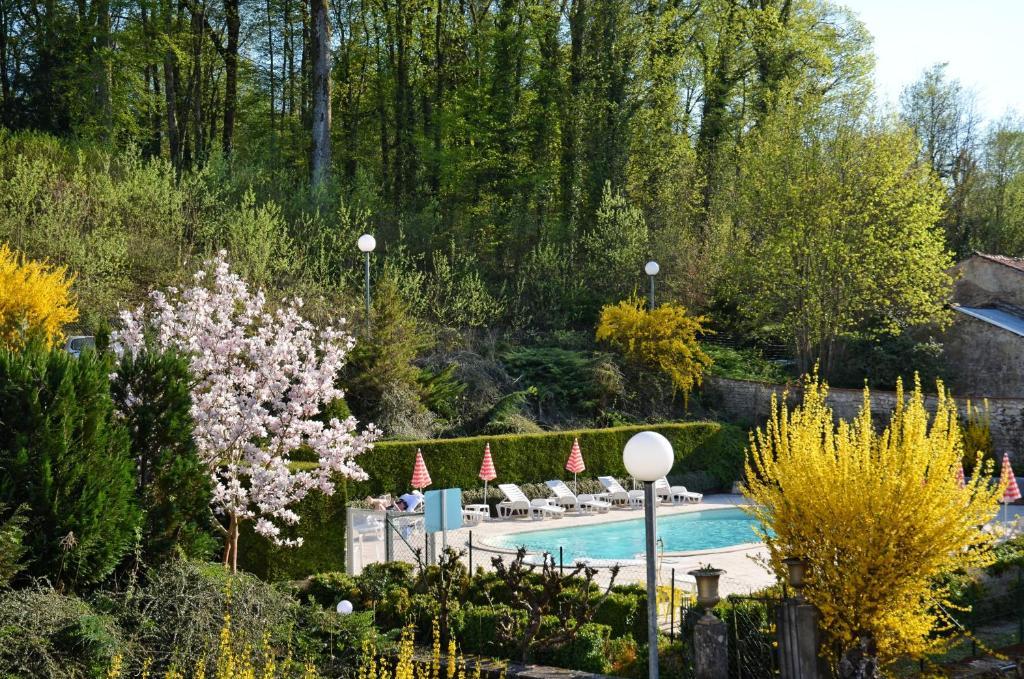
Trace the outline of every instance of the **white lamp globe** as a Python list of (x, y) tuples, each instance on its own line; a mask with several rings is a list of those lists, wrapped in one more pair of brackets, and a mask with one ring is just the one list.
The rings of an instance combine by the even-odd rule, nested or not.
[(660, 270), (660, 265), (654, 260), (647, 262), (644, 269), (646, 274), (650, 276), (654, 276), (658, 274)]
[(357, 242), (358, 247), (361, 252), (368, 253), (374, 251), (376, 244), (375, 238), (369, 234), (365, 234), (360, 236)]
[(351, 602), (347, 600), (341, 600), (337, 605), (336, 609), (339, 614), (344, 615), (350, 615), (353, 611), (353, 606)]
[(674, 453), (671, 443), (661, 434), (651, 431), (643, 431), (632, 436), (627, 442), (623, 451), (623, 462), (626, 469), (631, 476), (643, 482), (653, 482), (668, 475), (674, 463)]

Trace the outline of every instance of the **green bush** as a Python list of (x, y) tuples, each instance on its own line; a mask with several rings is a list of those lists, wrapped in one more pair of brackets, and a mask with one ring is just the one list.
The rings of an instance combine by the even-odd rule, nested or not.
[(615, 638), (630, 635), (636, 640), (646, 642), (646, 592), (641, 597), (631, 591), (625, 592), (618, 592), (612, 591), (598, 608), (592, 621), (608, 626), (611, 631), (611, 637)]
[(327, 572), (314, 575), (308, 580), (304, 592), (317, 603), (323, 607), (333, 609), (340, 600), (358, 601), (360, 593), (355, 579), (343, 572)]
[(783, 366), (776, 362), (766, 359), (759, 350), (751, 348), (741, 349), (711, 344), (702, 344), (702, 349), (714, 360), (710, 370), (711, 374), (733, 379), (751, 380), (775, 383), (784, 383), (792, 377)]
[(122, 631), (111, 617), (98, 614), (84, 601), (71, 595), (63, 595), (50, 588), (32, 588), (0, 592), (0, 677), (46, 677), (50, 679), (75, 679), (100, 676), (115, 655), (126, 652)]
[(58, 588), (73, 589), (96, 584), (108, 576), (132, 547), (141, 517), (134, 498), (134, 468), (127, 430), (120, 424), (110, 397), (109, 364), (90, 351), (76, 359), (61, 350), (49, 351), (37, 345), (16, 353), (0, 349), (0, 486), (0, 503), (12, 509), (24, 505), (26, 521), (24, 543), (28, 549), (26, 574), (48, 578)]
[(526, 627), (527, 613), (504, 604), (488, 605), (480, 605), (466, 604), (453, 618), (452, 627), (464, 653), (497, 657), (509, 657), (516, 652), (515, 646), (498, 638), (495, 631), (501, 621), (512, 619), (514, 628)]
[(136, 485), (139, 503), (145, 510), (142, 537), (142, 556), (147, 563), (163, 562), (179, 550), (189, 557), (209, 557), (216, 548), (210, 509), (212, 490), (208, 469), (198, 458), (192, 429), (189, 363), (175, 352), (145, 352), (136, 356), (126, 353), (119, 363), (111, 387), (111, 396), (130, 435), (132, 453), (136, 461)]
[[(609, 638), (610, 628), (604, 624), (588, 623), (582, 625), (573, 639), (557, 647), (538, 649), (535, 654), (535, 662), (569, 669), (600, 674), (606, 673), (610, 668), (610, 663), (605, 651), (605, 645)], [(562, 620), (555, 616), (548, 616), (541, 624), (555, 626), (565, 624)]]
[[(26, 550), (23, 541), (26, 518), (20, 508), (0, 522), (0, 587), (5, 587), (24, 567), (22, 560)], [(6, 513), (5, 508), (0, 505), (0, 516)]]
[(417, 449), (421, 450), (432, 477), (434, 488), (457, 487), (474, 490), (483, 484), (477, 477), (485, 444), (490, 443), (499, 483), (506, 481), (519, 484), (542, 483), (547, 480), (571, 478), (564, 469), (574, 438), (578, 437), (587, 469), (585, 476), (611, 475), (620, 478), (627, 476), (622, 461), (622, 450), (627, 440), (635, 433), (650, 429), (665, 435), (673, 443), (676, 459), (672, 474), (702, 470), (711, 473), (721, 486), (727, 487), (741, 475), (747, 439), (742, 430), (730, 425), (713, 422), (688, 422), (547, 433), (401, 442), (389, 441), (377, 443), (372, 450), (359, 457), (358, 462), (370, 477), (366, 482), (350, 482), (352, 497), (388, 492), (394, 494), (408, 491), (408, 484)]

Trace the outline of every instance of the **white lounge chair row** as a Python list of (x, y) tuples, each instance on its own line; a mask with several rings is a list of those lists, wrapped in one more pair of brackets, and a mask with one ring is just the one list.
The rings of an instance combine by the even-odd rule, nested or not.
[[(526, 515), (533, 519), (541, 519), (549, 517), (561, 518), (567, 509), (582, 513), (601, 513), (609, 511), (612, 507), (633, 508), (643, 507), (644, 501), (643, 490), (625, 490), (613, 476), (597, 477), (606, 491), (599, 494), (574, 494), (562, 480), (547, 480), (546, 484), (553, 494), (552, 498), (541, 498), (530, 500), (516, 484), (499, 484), (499, 488), (506, 498), (497, 505), (498, 518), (508, 518), (518, 515)], [(690, 492), (683, 486), (672, 486), (663, 478), (655, 482), (655, 494), (661, 500), (675, 504), (683, 502), (702, 502), (702, 494)], [(464, 510), (464, 515), (474, 523), (489, 514), (485, 505), (471, 505)]]

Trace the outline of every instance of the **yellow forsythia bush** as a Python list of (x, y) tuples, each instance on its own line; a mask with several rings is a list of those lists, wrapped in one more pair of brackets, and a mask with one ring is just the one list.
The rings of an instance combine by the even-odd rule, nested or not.
[(6, 244), (0, 244), (0, 345), (15, 348), (22, 346), (27, 338), (37, 335), (50, 347), (63, 340), (63, 326), (78, 319), (78, 310), (73, 301), (70, 289), (75, 277), (68, 275), (65, 267), (55, 267), (45, 263), (25, 259), (10, 250)]
[(390, 657), (377, 654), (373, 646), (368, 643), (364, 647), (356, 679), (481, 679), (480, 663), (475, 663), (474, 669), (470, 671), (464, 658), (458, 651), (454, 639), (449, 640), (446, 656), (446, 667), (441, 669), (441, 644), (438, 622), (435, 618), (433, 628), (433, 639), (431, 660), (429, 666), (414, 661), (414, 629), (412, 625), (407, 626), (403, 631), (400, 638), (397, 657)]
[(606, 342), (633, 362), (662, 371), (670, 378), (674, 386), (686, 395), (701, 383), (703, 372), (712, 365), (712, 360), (700, 347), (696, 335), (709, 332), (704, 325), (707, 319), (702, 316), (689, 316), (684, 306), (671, 303), (664, 304), (652, 310), (646, 310), (644, 301), (634, 296), (615, 305), (608, 305), (602, 308), (596, 334), (596, 340)]
[(992, 537), (980, 529), (996, 515), (1002, 487), (991, 482), (992, 461), (978, 462), (978, 471), (964, 489), (957, 482), (963, 448), (956, 407), (940, 382), (935, 416), (927, 412), (919, 382), (906, 400), (900, 383), (897, 389), (898, 401), (887, 428), (880, 432), (872, 426), (869, 392), (865, 390), (861, 411), (853, 421), (835, 421), (826, 401), (828, 388), (815, 377), (805, 378), (802, 404), (791, 409), (774, 401), (769, 423), (751, 436), (745, 494), (754, 502), (751, 510), (768, 530), (761, 536), (769, 548), (771, 565), (780, 579), (786, 571), (782, 559), (801, 556), (809, 566), (809, 579), (803, 594), (821, 613), (826, 653), (837, 647), (848, 653), (863, 639), (875, 640), (879, 661), (884, 664), (904, 655), (919, 656), (941, 650), (943, 637), (931, 633), (949, 628), (948, 610), (957, 610), (940, 575), (964, 568), (981, 567), (991, 562)]

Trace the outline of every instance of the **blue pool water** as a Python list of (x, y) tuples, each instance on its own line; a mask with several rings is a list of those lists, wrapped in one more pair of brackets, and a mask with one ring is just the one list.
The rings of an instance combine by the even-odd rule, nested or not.
[[(561, 545), (565, 562), (572, 562), (578, 559), (635, 559), (644, 553), (644, 527), (642, 518), (590, 525), (523, 532), (494, 537), (487, 541), (493, 546), (514, 550), (523, 545), (531, 553), (546, 552), (556, 556)], [(754, 531), (757, 521), (740, 509), (717, 509), (659, 517), (657, 524), (658, 537), (663, 541), (665, 552), (691, 551), (720, 548), (759, 541)]]

